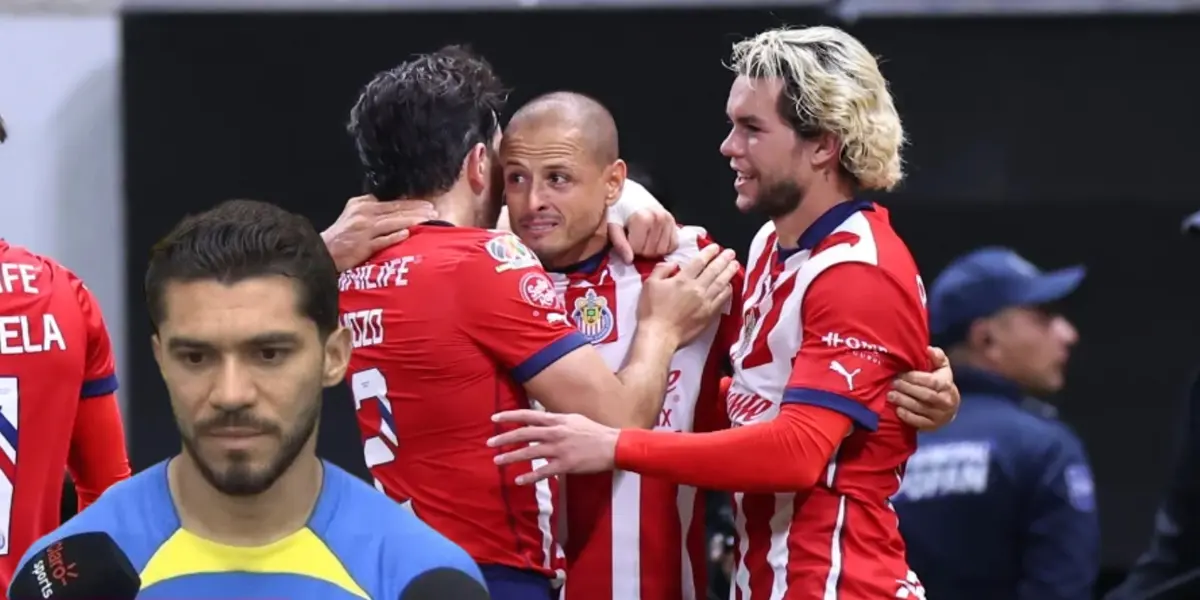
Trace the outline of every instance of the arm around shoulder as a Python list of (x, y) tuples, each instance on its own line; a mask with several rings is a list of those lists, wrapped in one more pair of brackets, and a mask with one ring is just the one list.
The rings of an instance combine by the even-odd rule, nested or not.
[(582, 414), (607, 426), (652, 426), (663, 397), (670, 358), (675, 349), (669, 335), (638, 331), (630, 364), (619, 378), (587, 340), (570, 324), (561, 297), (556, 293), (555, 285), (527, 248), (512, 234), (501, 234), (486, 243), (486, 251), (470, 258), (470, 263), (460, 265), (463, 283), (454, 300), (463, 331), (508, 370), (515, 381), (524, 386), (529, 395), (553, 412)]

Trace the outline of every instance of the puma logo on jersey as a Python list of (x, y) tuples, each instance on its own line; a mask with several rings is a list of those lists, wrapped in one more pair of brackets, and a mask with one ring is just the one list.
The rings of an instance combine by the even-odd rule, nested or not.
[(854, 389), (854, 383), (853, 378), (860, 373), (861, 369), (857, 369), (852, 372), (848, 371), (841, 363), (834, 359), (831, 363), (829, 368), (843, 377), (846, 380), (849, 391)]

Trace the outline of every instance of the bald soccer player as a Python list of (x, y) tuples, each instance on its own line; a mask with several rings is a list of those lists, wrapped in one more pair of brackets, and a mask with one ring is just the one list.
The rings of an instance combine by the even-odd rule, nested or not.
[[(608, 237), (605, 212), (619, 198), (625, 183), (626, 165), (619, 157), (618, 131), (612, 115), (598, 101), (577, 93), (557, 92), (534, 99), (515, 113), (503, 134), (500, 155), (512, 230), (537, 254), (554, 281), (556, 292), (564, 299), (569, 320), (587, 338), (614, 372), (625, 363), (638, 321), (637, 306), (645, 278), (657, 268), (658, 259), (637, 258), (631, 263), (618, 260)], [(705, 574), (703, 494), (695, 488), (622, 470), (592, 475), (572, 475), (565, 480), (567, 574), (563, 600), (688, 600), (704, 596)], [(667, 392), (654, 430), (675, 432), (710, 431), (728, 427), (720, 388), (723, 359), (739, 336), (742, 280), (739, 273), (730, 305), (691, 343), (678, 349), (670, 364)], [(701, 228), (683, 227), (678, 230), (678, 249), (664, 259), (669, 263), (686, 263), (712, 242)]]

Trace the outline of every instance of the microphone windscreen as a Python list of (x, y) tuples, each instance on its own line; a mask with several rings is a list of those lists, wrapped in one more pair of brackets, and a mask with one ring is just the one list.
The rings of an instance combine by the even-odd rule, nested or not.
[(140, 577), (126, 555), (106, 532), (88, 532), (67, 536), (52, 543), (31, 557), (14, 576), (9, 593), (9, 600), (134, 600), (141, 586)]
[(490, 596), (485, 586), (464, 572), (455, 569), (443, 567), (429, 570), (419, 575), (412, 580), (400, 595), (400, 600), (489, 600)]

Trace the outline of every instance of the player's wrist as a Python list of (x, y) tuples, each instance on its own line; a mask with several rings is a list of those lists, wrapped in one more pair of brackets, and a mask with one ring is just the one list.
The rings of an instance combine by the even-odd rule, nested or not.
[(640, 210), (649, 210), (662, 209), (662, 205), (645, 187), (630, 179), (626, 179), (622, 193), (616, 202), (607, 209), (607, 222), (624, 227), (632, 215)]
[(682, 339), (682, 331), (677, 327), (665, 320), (656, 319), (651, 317), (642, 320), (639, 324), (639, 333), (658, 341), (671, 349), (672, 353), (681, 345)]

